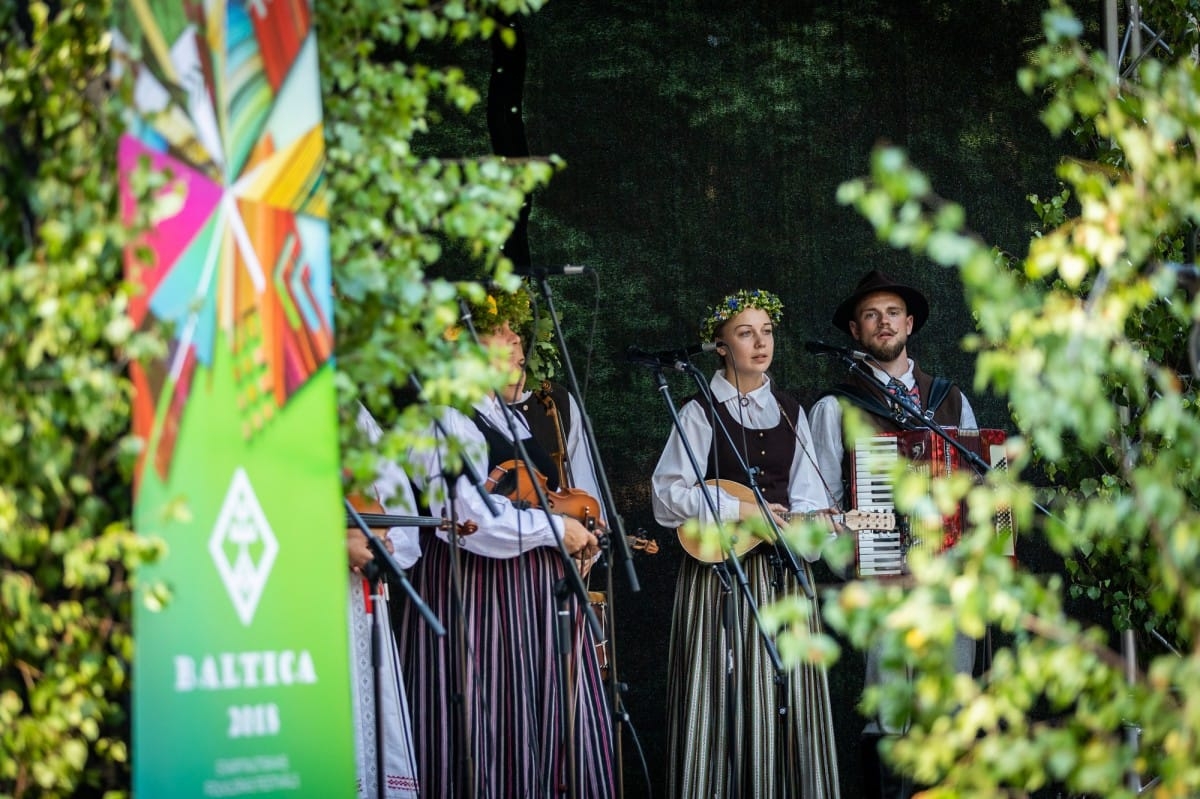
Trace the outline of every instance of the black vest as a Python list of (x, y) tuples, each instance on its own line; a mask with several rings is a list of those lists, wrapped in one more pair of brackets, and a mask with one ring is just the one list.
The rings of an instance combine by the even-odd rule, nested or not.
[[(758, 468), (756, 481), (767, 502), (790, 506), (789, 490), (791, 465), (795, 454), (796, 440), (795, 426), (801, 411), (800, 404), (795, 398), (776, 389), (772, 382), (772, 393), (780, 407), (780, 421), (774, 428), (758, 430), (742, 427), (724, 403), (717, 403), (715, 411), (724, 424), (747, 465)], [(716, 424), (712, 424), (713, 436), (708, 456), (706, 479), (717, 477), (744, 484), (748, 481), (729, 442)], [(695, 396), (692, 401), (700, 402), (711, 424), (713, 420), (706, 400)]]
[[(509, 460), (520, 460), (520, 454), (506, 433), (496, 429), (492, 424), (476, 411), (472, 414), (472, 419), (484, 437), (488, 448), (488, 469), (489, 473), (499, 464)], [(546, 483), (551, 491), (557, 491), (559, 487), (557, 471), (551, 458), (534, 437), (523, 439), (523, 443), (535, 469), (546, 477)], [(506, 487), (502, 484), (493, 488), (493, 493), (508, 494), (515, 485)]]
[[(546, 396), (552, 402), (560, 421), (562, 433), (562, 450), (566, 445), (566, 431), (570, 431), (571, 417), (569, 394), (563, 385), (544, 381), (541, 388), (522, 401), (508, 406), (523, 416), (529, 425), (532, 436), (550, 457), (553, 464), (566, 461), (567, 453), (559, 449), (559, 431), (545, 401)], [(547, 475), (559, 476), (556, 465)]]

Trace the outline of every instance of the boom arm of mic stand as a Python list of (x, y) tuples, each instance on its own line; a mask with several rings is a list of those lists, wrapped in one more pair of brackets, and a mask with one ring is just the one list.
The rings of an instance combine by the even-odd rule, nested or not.
[[(811, 600), (815, 598), (815, 593), (807, 576), (791, 548), (783, 537), (782, 532), (770, 511), (768, 505), (754, 476), (754, 472), (738, 450), (731, 434), (717, 413), (713, 413), (712, 417), (738, 461), (758, 504), (760, 511), (772, 529), (777, 550), (782, 553), (790, 570), (794, 574), (806, 597)], [(689, 373), (693, 374), (700, 389), (710, 402), (714, 402), (710, 389), (703, 379), (703, 374), (688, 361), (687, 366)]]
[[(488, 510), (494, 518), (500, 516), (500, 510), (486, 488), (484, 482), (469, 460), (463, 456), (462, 461), (463, 470), (481, 498)], [(448, 441), (450, 437), (440, 420), (435, 413), (430, 415), (434, 426), (443, 440)], [(409, 373), (409, 385), (420, 395), (423, 391), (422, 385), (414, 374)]]
[(357, 510), (348, 499), (343, 499), (348, 516), (365, 536), (374, 557), (377, 567), (391, 574), (398, 582), (414, 606), (437, 636), (445, 636), (445, 629), (432, 611), (426, 604), (408, 579), (406, 574), (380, 539), (373, 534)]
[[(949, 436), (941, 426), (929, 419), (925, 418), (907, 397), (902, 398), (896, 397), (898, 406), (902, 408), (908, 416), (915, 420), (922, 426), (930, 430), (940, 437), (966, 458), (981, 476), (992, 470), (992, 466)], [(886, 384), (881, 381), (869, 370), (862, 368), (861, 364), (847, 353), (843, 356), (839, 356), (848, 366), (850, 371), (862, 376), (890, 397), (895, 395), (888, 394)], [(1065, 525), (1067, 523), (1042, 504), (1035, 501), (1031, 505), (1046, 517)]]
[(623, 522), (617, 511), (589, 416), (580, 397), (578, 384), (564, 336), (555, 311), (551, 292), (545, 272), (537, 275), (539, 289), (545, 301), (561, 356), (569, 391), (576, 399), (598, 487), (608, 523), (610, 542), (624, 564), (631, 592), (641, 591), (628, 542), (624, 533)]
[(857, 373), (877, 387), (901, 409), (914, 426), (924, 427), (937, 435), (958, 452), (968, 461), (979, 475), (983, 475), (990, 471), (992, 467), (978, 455), (947, 434), (943, 427), (924, 415), (905, 392), (888, 393), (888, 385), (882, 381), (870, 370), (865, 368), (855, 359), (847, 357), (842, 359), (847, 362), (851, 371)]
[[(657, 387), (662, 396), (676, 431), (687, 455), (708, 508), (720, 530), (722, 545), (725, 549), (726, 558), (724, 562), (734, 574), (754, 617), (761, 638), (777, 674), (783, 673), (783, 666), (777, 648), (764, 628), (755, 599), (749, 585), (745, 572), (724, 531), (713, 494), (704, 480), (705, 471), (700, 469), (699, 463), (693, 450), (684, 433), (680, 418), (670, 395), (666, 379), (661, 368), (655, 370)], [(697, 383), (703, 383), (703, 376), (697, 372), (692, 372)]]

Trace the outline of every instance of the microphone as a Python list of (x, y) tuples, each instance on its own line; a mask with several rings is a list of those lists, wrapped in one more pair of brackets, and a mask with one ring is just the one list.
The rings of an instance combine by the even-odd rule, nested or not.
[(805, 350), (813, 354), (824, 355), (835, 355), (860, 360), (873, 360), (873, 357), (863, 351), (844, 348), (831, 345), (818, 341), (808, 341), (804, 342)]
[(513, 275), (535, 277), (540, 278), (545, 276), (590, 274), (592, 270), (589, 266), (568, 264), (560, 266), (540, 267), (528, 265), (514, 265), (512, 271)]
[(692, 356), (706, 352), (711, 352), (721, 345), (717, 342), (705, 342), (692, 345), (685, 348), (652, 352), (643, 350), (634, 345), (627, 348), (626, 353), (626, 358), (629, 362), (654, 368), (669, 368), (684, 372), (683, 364), (689, 361)]

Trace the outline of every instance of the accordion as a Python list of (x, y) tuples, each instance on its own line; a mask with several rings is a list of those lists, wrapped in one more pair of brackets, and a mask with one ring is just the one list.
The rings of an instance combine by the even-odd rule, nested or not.
[[(858, 440), (851, 455), (850, 488), (851, 506), (860, 511), (894, 513), (893, 468), (899, 458), (907, 460), (909, 469), (922, 470), (930, 477), (945, 477), (961, 470), (974, 471), (961, 452), (932, 431), (924, 429), (872, 435)], [(859, 530), (856, 535), (855, 560), (856, 574), (860, 577), (886, 577), (906, 574), (909, 553), (918, 548), (933, 554), (944, 551), (958, 542), (967, 523), (965, 502), (951, 514), (933, 520), (900, 516), (894, 530)], [(943, 428), (950, 438), (994, 469), (1007, 469), (1004, 431), (996, 429), (969, 429)], [(1007, 535), (1009, 555), (1013, 556), (1014, 527), (1011, 512), (997, 513), (995, 523), (997, 535)]]

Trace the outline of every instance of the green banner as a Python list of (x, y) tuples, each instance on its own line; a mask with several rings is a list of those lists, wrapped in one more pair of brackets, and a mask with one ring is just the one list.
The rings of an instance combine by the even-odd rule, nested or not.
[[(344, 527), (336, 451), (314, 444), (336, 440), (330, 369), (321, 370), (292, 400), (293, 408), (249, 441), (242, 439), (237, 421), (221, 411), (237, 401), (230, 359), (219, 357), (203, 388), (193, 388), (177, 445), (178, 477), (165, 483), (148, 474), (138, 494), (137, 528), (162, 534), (170, 544), (169, 558), (144, 577), (167, 579), (175, 593), (164, 611), (136, 610), (134, 737), (135, 792), (138, 797), (239, 796), (279, 792), (312, 797), (352, 796), (354, 785), (345, 577)], [(181, 499), (187, 520), (165, 523), (162, 517)]]
[(152, 219), (126, 254), (127, 277), (143, 289), (129, 310), (134, 323), (169, 343), (161, 357), (134, 363), (135, 431), (145, 443), (136, 478), (135, 526), (168, 542), (168, 556), (140, 576), (168, 584), (172, 597), (163, 609), (134, 608), (133, 731), (134, 792), (138, 797), (351, 796), (355, 790), (344, 538), (333, 370), (332, 298), (323, 171), (324, 147), (311, 3), (298, 0), (194, 3), (130, 0), (119, 10), (117, 71), (132, 82), (136, 112), (119, 149), (122, 207), (129, 224)]

